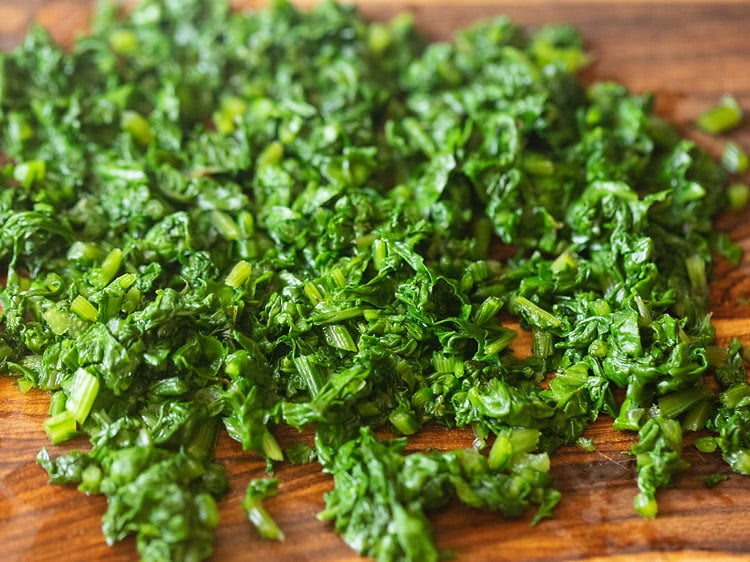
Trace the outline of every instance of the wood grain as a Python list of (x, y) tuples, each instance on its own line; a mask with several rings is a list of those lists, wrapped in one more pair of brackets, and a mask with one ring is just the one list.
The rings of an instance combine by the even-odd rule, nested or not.
[[(687, 448), (686, 457), (692, 464), (675, 487), (659, 496), (660, 516), (654, 521), (644, 521), (633, 514), (632, 503), (635, 488), (633, 459), (622, 453), (630, 447), (629, 436), (610, 430), (610, 420), (602, 419), (587, 431), (597, 447), (593, 454), (566, 447), (553, 456), (554, 483), (564, 493), (555, 518), (530, 528), (530, 516), (509, 522), (493, 514), (453, 506), (432, 516), (438, 543), (470, 561), (537, 560), (665, 561), (750, 559), (750, 479), (732, 474), (719, 458)], [(733, 93), (750, 115), (750, 4), (743, 2), (564, 1), (559, 3), (485, 0), (469, 3), (428, 2), (424, 0), (373, 2), (361, 2), (367, 18), (383, 20), (406, 8), (413, 12), (418, 25), (434, 39), (446, 39), (454, 29), (482, 17), (505, 13), (521, 24), (534, 26), (550, 22), (571, 22), (581, 29), (596, 60), (584, 75), (585, 80), (615, 79), (637, 92), (655, 91), (658, 112), (676, 123), (683, 132), (718, 154), (724, 141), (696, 133), (690, 125), (698, 114), (725, 93)], [(105, 560), (123, 562), (137, 559), (132, 540), (108, 548), (101, 537), (100, 518), (106, 504), (102, 497), (86, 497), (76, 491), (46, 484), (46, 475), (33, 461), (39, 449), (48, 444), (41, 428), (49, 398), (41, 391), (20, 395), (10, 379), (0, 378), (0, 560), (41, 561)], [(213, 561), (361, 561), (315, 514), (323, 507), (322, 494), (331, 487), (331, 480), (313, 467), (282, 466), (277, 473), (282, 482), (279, 496), (266, 504), (288, 536), (284, 544), (263, 542), (244, 520), (239, 503), (247, 479), (264, 474), (264, 463), (223, 436), (216, 454), (230, 474), (234, 490), (221, 505), (221, 521)], [(714, 319), (720, 344), (735, 336), (750, 345), (750, 210), (722, 215), (716, 225), (740, 243), (748, 255), (737, 269), (719, 261), (712, 287)], [(57, 39), (68, 43), (77, 32), (87, 29), (91, 0), (0, 0), (0, 49), (12, 48), (34, 20), (48, 27)], [(471, 434), (434, 429), (421, 432), (410, 444), (410, 448), (470, 446)], [(709, 491), (700, 478), (714, 473), (731, 474), (729, 480)], [(730, 136), (750, 151), (750, 127), (747, 123)], [(297, 436), (281, 432), (282, 443)], [(529, 345), (523, 337), (516, 347)]]

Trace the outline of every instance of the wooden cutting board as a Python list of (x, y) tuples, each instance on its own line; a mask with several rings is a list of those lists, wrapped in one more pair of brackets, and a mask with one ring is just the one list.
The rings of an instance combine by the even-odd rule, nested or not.
[[(662, 560), (750, 559), (750, 479), (733, 474), (719, 458), (687, 448), (686, 457), (692, 464), (674, 488), (659, 494), (660, 516), (653, 522), (638, 518), (631, 507), (635, 492), (634, 459), (621, 453), (629, 448), (631, 436), (613, 431), (605, 418), (587, 431), (597, 447), (593, 454), (566, 447), (553, 456), (554, 483), (564, 496), (552, 519), (530, 528), (528, 516), (510, 522), (494, 514), (453, 506), (432, 516), (439, 547), (456, 551), (463, 561), (542, 560)], [(504, 13), (523, 25), (566, 22), (579, 26), (595, 60), (584, 76), (585, 80), (615, 79), (637, 92), (656, 92), (657, 111), (717, 155), (725, 141), (696, 133), (691, 125), (696, 116), (726, 93), (734, 94), (750, 116), (750, 2), (570, 1), (547, 3), (537, 1), (431, 2), (424, 0), (401, 2), (371, 0), (360, 4), (368, 18), (383, 20), (407, 8), (415, 14), (417, 24), (434, 39), (448, 38), (452, 30), (482, 17)], [(111, 548), (105, 545), (99, 527), (106, 500), (47, 484), (45, 472), (33, 462), (40, 447), (48, 445), (41, 427), (49, 400), (43, 392), (19, 393), (10, 379), (0, 378), (0, 561), (126, 561), (138, 559), (132, 539)], [(264, 463), (224, 436), (216, 454), (231, 476), (234, 491), (220, 504), (221, 518), (213, 561), (331, 561), (360, 560), (333, 531), (331, 526), (317, 521), (314, 515), (323, 508), (322, 494), (331, 488), (331, 480), (314, 466), (282, 466), (277, 473), (282, 482), (279, 495), (266, 505), (287, 535), (284, 543), (263, 542), (244, 519), (239, 502), (248, 479), (264, 475)], [(712, 287), (714, 318), (720, 344), (735, 336), (750, 346), (750, 211), (722, 215), (716, 225), (741, 243), (747, 255), (738, 269), (719, 261)], [(48, 27), (57, 39), (68, 41), (88, 24), (91, 0), (0, 0), (0, 49), (15, 46), (33, 19)], [(410, 442), (412, 449), (470, 447), (470, 433), (427, 429)], [(750, 118), (729, 136), (750, 151), (750, 122)], [(700, 477), (714, 473), (731, 474), (730, 479), (713, 489), (705, 488)], [(529, 344), (522, 337), (517, 349)], [(292, 436), (281, 434), (282, 444)], [(65, 448), (51, 447), (53, 454)]]

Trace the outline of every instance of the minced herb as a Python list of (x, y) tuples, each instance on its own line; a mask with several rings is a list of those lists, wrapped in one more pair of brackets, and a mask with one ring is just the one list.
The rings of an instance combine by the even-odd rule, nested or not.
[[(377, 25), (364, 22), (355, 9), (326, 1), (307, 13), (279, 0), (266, 10), (234, 14), (225, 2), (144, 0), (125, 18), (110, 4), (99, 9), (90, 33), (65, 51), (37, 26), (15, 51), (3, 56), (0, 75), (0, 149), (7, 159), (0, 177), (0, 260), (8, 275), (2, 292), (1, 366), (23, 389), (44, 388), (52, 398), (45, 429), (54, 444), (83, 432), (91, 441), (90, 451), (38, 457), (52, 480), (108, 497), (102, 527), (108, 544), (134, 533), (143, 560), (199, 560), (211, 555), (217, 502), (228, 489), (227, 476), (213, 454), (221, 426), (246, 449), (263, 454), (271, 468), (286, 457), (273, 435), (280, 424), (314, 432), (314, 445), (288, 448), (293, 462), (317, 462), (336, 481), (322, 514), (357, 552), (383, 560), (438, 560), (426, 512), (455, 499), (516, 517), (536, 505), (536, 521), (551, 514), (560, 494), (552, 487), (548, 454), (565, 444), (592, 446), (581, 433), (600, 414), (610, 415), (616, 428), (637, 434), (637, 511), (646, 518), (657, 515), (656, 494), (684, 468), (682, 431), (709, 430), (701, 446), (720, 450), (734, 470), (750, 473), (750, 398), (742, 345), (717, 349), (706, 305), (714, 250), (739, 261), (739, 248), (712, 231), (712, 217), (728, 203), (729, 173), (655, 114), (651, 95), (634, 96), (618, 83), (581, 84), (575, 72), (588, 62), (578, 32), (565, 25), (526, 31), (502, 16), (457, 32), (452, 42), (427, 44), (405, 15)], [(473, 428), (474, 447), (405, 454), (406, 439), (426, 425)], [(242, 506), (265, 537), (284, 536), (261, 503), (279, 484), (272, 479), (251, 482)], [(521, 358), (512, 351), (518, 323), (532, 334), (532, 355)], [(732, 208), (745, 204), (746, 192), (730, 196)]]

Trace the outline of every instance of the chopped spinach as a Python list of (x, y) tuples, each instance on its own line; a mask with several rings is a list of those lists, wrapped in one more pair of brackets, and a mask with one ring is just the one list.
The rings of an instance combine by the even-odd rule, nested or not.
[[(657, 514), (656, 493), (684, 468), (682, 431), (709, 429), (699, 446), (720, 450), (733, 470), (748, 474), (748, 378), (740, 343), (718, 350), (707, 309), (714, 251), (739, 260), (740, 248), (711, 230), (716, 212), (745, 205), (747, 191), (731, 190), (729, 172), (653, 113), (652, 95), (633, 95), (618, 83), (581, 84), (575, 73), (589, 61), (578, 32), (567, 25), (527, 30), (500, 16), (457, 32), (452, 41), (428, 44), (405, 15), (386, 23), (367, 24), (355, 9), (327, 1), (305, 12), (282, 0), (261, 11), (233, 13), (226, 2), (143, 0), (126, 17), (106, 3), (98, 11), (91, 31), (66, 51), (38, 27), (0, 61), (0, 148), (6, 160), (0, 174), (0, 263), (6, 272), (1, 302), (0, 362), (21, 387), (49, 390), (52, 404), (45, 429), (56, 444), (80, 432), (91, 440), (91, 450), (37, 458), (53, 481), (108, 496), (102, 529), (109, 544), (133, 533), (143, 560), (199, 560), (211, 555), (218, 501), (229, 484), (213, 453), (219, 428), (269, 462), (318, 462), (336, 481), (322, 513), (356, 551), (380, 559), (438, 559), (426, 513), (452, 499), (517, 517), (536, 504), (535, 521), (550, 515), (560, 495), (551, 486), (548, 455), (561, 446), (587, 443), (581, 432), (602, 413), (612, 417), (615, 428), (637, 433), (637, 511), (648, 518)], [(473, 428), (473, 449), (403, 454), (407, 437), (426, 425)], [(276, 491), (276, 479), (251, 482), (242, 506), (265, 537), (284, 537), (260, 502)], [(300, 444), (283, 451), (273, 434), (281, 424), (314, 432), (315, 447)], [(533, 335), (531, 356), (513, 353), (517, 323)], [(378, 440), (376, 430), (398, 436)]]

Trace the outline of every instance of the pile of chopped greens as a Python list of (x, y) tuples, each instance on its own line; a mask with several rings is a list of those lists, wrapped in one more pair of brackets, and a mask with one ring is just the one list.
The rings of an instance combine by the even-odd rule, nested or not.
[[(738, 262), (739, 248), (712, 230), (712, 217), (728, 205), (729, 173), (652, 112), (652, 96), (634, 96), (618, 83), (582, 85), (575, 72), (587, 63), (580, 35), (568, 25), (526, 31), (502, 16), (457, 32), (452, 42), (427, 43), (405, 15), (386, 23), (366, 23), (354, 8), (326, 2), (306, 13), (281, 0), (255, 13), (233, 13), (226, 2), (145, 0), (125, 17), (112, 4), (100, 7), (90, 33), (65, 51), (38, 27), (0, 63), (0, 150), (4, 154), (0, 198), (0, 260), (4, 272), (0, 356), (4, 373), (15, 376), (22, 392), (36, 387), (51, 394), (45, 430), (54, 444), (85, 433), (91, 449), (38, 458), (52, 480), (108, 497), (102, 526), (108, 544), (135, 533), (143, 560), (200, 560), (211, 555), (219, 500), (229, 482), (213, 451), (221, 426), (246, 449), (264, 455), (270, 468), (288, 459), (316, 462), (336, 481), (318, 518), (331, 522), (355, 551), (382, 560), (438, 560), (426, 513), (455, 499), (515, 517), (536, 506), (535, 521), (551, 514), (560, 494), (551, 486), (548, 453), (579, 440), (585, 428), (602, 413), (634, 436), (638, 489), (634, 508), (646, 518), (657, 515), (656, 493), (684, 469), (683, 431), (707, 430), (696, 443), (703, 451), (720, 450), (733, 470), (750, 475), (750, 392), (741, 344), (718, 349), (707, 309), (708, 281), (716, 251)], [(425, 425), (472, 428), (476, 439), (466, 450), (404, 453), (407, 438)], [(242, 503), (250, 519), (267, 538), (284, 537), (262, 505), (279, 483), (271, 478), (252, 482)], [(282, 425), (314, 432), (314, 446), (283, 451), (273, 434)], [(518, 326), (532, 333), (530, 356), (512, 351)]]

